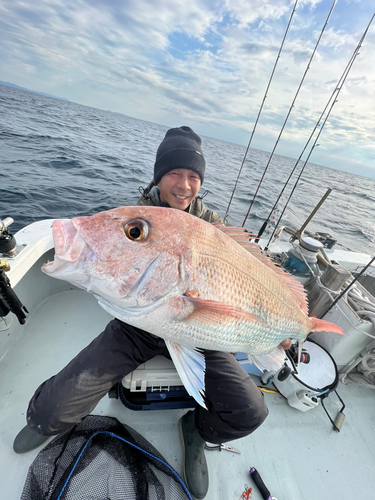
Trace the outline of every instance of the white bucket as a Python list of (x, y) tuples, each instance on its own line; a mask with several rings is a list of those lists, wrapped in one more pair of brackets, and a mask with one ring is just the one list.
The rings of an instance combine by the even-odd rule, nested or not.
[(338, 382), (338, 372), (336, 364), (332, 357), (324, 348), (312, 341), (306, 340), (303, 346), (310, 355), (310, 363), (299, 363), (299, 374), (293, 373), (294, 368), (291, 362), (287, 360), (284, 365), (292, 369), (291, 373), (285, 380), (281, 381), (278, 379), (278, 375), (283, 368), (275, 375), (273, 382), (281, 394), (287, 398), (289, 405), (301, 411), (306, 411), (315, 407), (319, 404), (319, 397), (336, 389)]

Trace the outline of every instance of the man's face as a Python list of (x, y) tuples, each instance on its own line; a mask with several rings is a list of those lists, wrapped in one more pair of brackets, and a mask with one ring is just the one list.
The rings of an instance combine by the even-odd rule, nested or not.
[(185, 210), (197, 195), (201, 185), (201, 181), (199, 175), (192, 171), (187, 169), (176, 169), (171, 171), (170, 171), (162, 177), (158, 184), (160, 192), (160, 198), (162, 202), (166, 202), (171, 207), (176, 209)]

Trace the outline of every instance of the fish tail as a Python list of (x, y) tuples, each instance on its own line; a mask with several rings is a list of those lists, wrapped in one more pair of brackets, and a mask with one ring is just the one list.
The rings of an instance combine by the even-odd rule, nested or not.
[(337, 325), (333, 323), (326, 321), (313, 317), (311, 317), (312, 325), (311, 332), (320, 332), (322, 331), (336, 333), (344, 335), (344, 331)]

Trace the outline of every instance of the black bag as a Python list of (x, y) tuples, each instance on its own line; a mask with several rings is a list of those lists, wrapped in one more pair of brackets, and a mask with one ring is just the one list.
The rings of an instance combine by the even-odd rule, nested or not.
[(193, 500), (182, 480), (174, 470), (148, 441), (134, 430), (114, 418), (88, 415), (70, 431), (58, 436), (43, 449), (30, 466), (21, 498), (21, 500), (171, 500)]

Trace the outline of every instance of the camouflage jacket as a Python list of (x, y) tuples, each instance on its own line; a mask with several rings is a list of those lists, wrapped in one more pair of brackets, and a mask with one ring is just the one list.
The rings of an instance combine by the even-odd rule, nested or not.
[[(206, 209), (206, 208), (201, 197), (196, 197), (185, 211), (189, 213), (206, 221), (211, 223), (218, 222), (222, 222), (221, 218), (216, 212)], [(152, 182), (148, 186), (143, 192), (136, 205), (151, 206), (162, 206), (159, 197), (159, 188)]]

